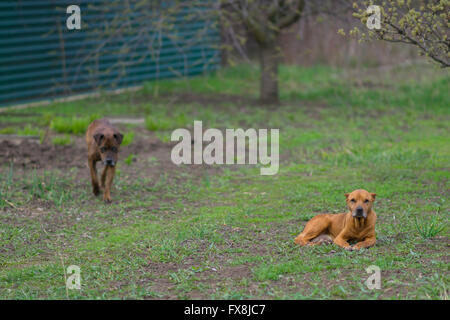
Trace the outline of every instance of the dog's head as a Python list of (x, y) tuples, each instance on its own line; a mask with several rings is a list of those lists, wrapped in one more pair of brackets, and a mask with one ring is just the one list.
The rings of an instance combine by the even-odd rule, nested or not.
[(118, 157), (119, 147), (123, 139), (123, 135), (116, 130), (110, 129), (106, 129), (108, 130), (103, 130), (96, 132), (93, 136), (96, 143), (100, 151), (101, 160), (105, 165), (109, 166), (113, 166), (117, 163)]
[(360, 218), (367, 218), (367, 215), (371, 212), (373, 203), (375, 201), (376, 193), (370, 193), (367, 191), (362, 189), (358, 189), (350, 193), (345, 194), (348, 207), (353, 217)]

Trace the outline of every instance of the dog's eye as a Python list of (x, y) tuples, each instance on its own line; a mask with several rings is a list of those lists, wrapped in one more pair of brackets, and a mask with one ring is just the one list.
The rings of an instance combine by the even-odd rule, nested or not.
[(103, 153), (107, 150), (105, 149), (107, 148), (103, 147), (101, 148), (100, 149), (101, 153)]
[(351, 199), (351, 203), (352, 201), (353, 203), (357, 201), (355, 199)]
[(111, 148), (112, 152), (117, 152), (117, 148), (115, 147), (113, 147)]
[(364, 203), (368, 203), (369, 201), (367, 198), (364, 202)]

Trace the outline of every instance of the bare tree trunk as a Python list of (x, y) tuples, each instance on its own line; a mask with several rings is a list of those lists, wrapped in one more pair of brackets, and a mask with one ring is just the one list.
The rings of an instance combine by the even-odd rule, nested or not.
[(261, 71), (260, 88), (260, 99), (262, 103), (267, 104), (276, 104), (279, 102), (278, 85), (278, 74), (279, 54), (279, 50), (275, 42), (267, 45), (260, 45), (260, 67)]

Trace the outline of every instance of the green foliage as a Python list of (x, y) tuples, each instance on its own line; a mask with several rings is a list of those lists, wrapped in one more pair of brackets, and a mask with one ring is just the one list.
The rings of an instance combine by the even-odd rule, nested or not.
[(134, 157), (135, 159), (135, 155), (133, 154), (131, 154), (127, 156), (124, 160), (124, 161), (127, 165), (131, 165), (131, 162), (132, 164)]
[(180, 112), (169, 116), (163, 113), (147, 116), (145, 120), (145, 124), (146, 128), (150, 131), (166, 131), (175, 129), (180, 128), (185, 128), (190, 124), (184, 112)]
[(62, 146), (71, 144), (72, 142), (72, 140), (70, 136), (69, 135), (66, 135), (62, 136), (57, 136), (52, 138), (52, 144), (57, 145), (62, 145)]
[(53, 202), (57, 206), (61, 206), (67, 201), (72, 200), (71, 190), (65, 188), (60, 185), (61, 181), (52, 173), (44, 172), (41, 175), (34, 171), (31, 176), (31, 183), (29, 186), (29, 193), (33, 199), (40, 199), (49, 201)]
[(171, 121), (167, 119), (161, 117), (153, 116), (147, 116), (145, 120), (145, 124), (147, 129), (151, 131), (165, 130), (169, 130), (173, 127)]
[(3, 176), (0, 176), (0, 208), (3, 208), (9, 205), (8, 200), (6, 199), (10, 198), (12, 192), (13, 182), (13, 175), (14, 173), (13, 164), (12, 162), (9, 166), (7, 173)]
[(5, 127), (0, 129), (0, 134), (15, 134), (17, 131), (18, 130), (14, 127)]
[(91, 122), (99, 117), (98, 115), (94, 114), (89, 116), (83, 117), (56, 117), (51, 120), (50, 124), (50, 128), (55, 131), (59, 133), (67, 133), (80, 135), (85, 133), (88, 127)]
[[(349, 34), (355, 36), (359, 36), (361, 40), (369, 38), (382, 40), (390, 42), (404, 43), (416, 46), (420, 54), (427, 56), (442, 67), (450, 67), (450, 40), (448, 37), (448, 33), (450, 14), (450, 5), (448, 0), (423, 1), (399, 0), (373, 0), (369, 1), (361, 0), (352, 0), (354, 12), (354, 16), (360, 20), (364, 26), (361, 32), (356, 26)], [(366, 24), (369, 19), (375, 12), (367, 12), (369, 5), (377, 5), (380, 9), (380, 28), (366, 29)], [(346, 34), (341, 28), (338, 33)]]
[(27, 124), (26, 126), (22, 128), (17, 130), (17, 134), (23, 136), (39, 136), (41, 135), (43, 131), (41, 129), (34, 127), (30, 124)]
[(127, 146), (132, 143), (134, 138), (135, 134), (133, 131), (129, 131), (124, 134), (123, 139), (121, 145), (123, 146)]
[(417, 231), (420, 235), (422, 238), (427, 239), (432, 238), (434, 237), (446, 229), (446, 224), (438, 220), (438, 216), (433, 216), (432, 218), (428, 219), (420, 219), (417, 217), (414, 218), (414, 224)]

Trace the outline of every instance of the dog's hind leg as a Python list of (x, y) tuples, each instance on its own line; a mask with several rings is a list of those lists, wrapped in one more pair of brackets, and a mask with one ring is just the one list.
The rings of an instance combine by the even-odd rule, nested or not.
[(311, 219), (306, 225), (303, 231), (295, 238), (294, 242), (302, 246), (306, 245), (321, 244), (323, 241), (310, 242), (312, 240), (326, 232), (330, 224), (330, 220), (324, 215), (318, 215)]
[(323, 233), (316, 237), (311, 240), (310, 241), (311, 244), (329, 244), (333, 243), (333, 239), (330, 235)]
[(88, 164), (90, 169), (91, 179), (93, 189), (93, 193), (96, 197), (99, 194), (100, 190), (98, 180), (96, 165), (96, 161), (94, 159), (90, 158), (88, 158)]

